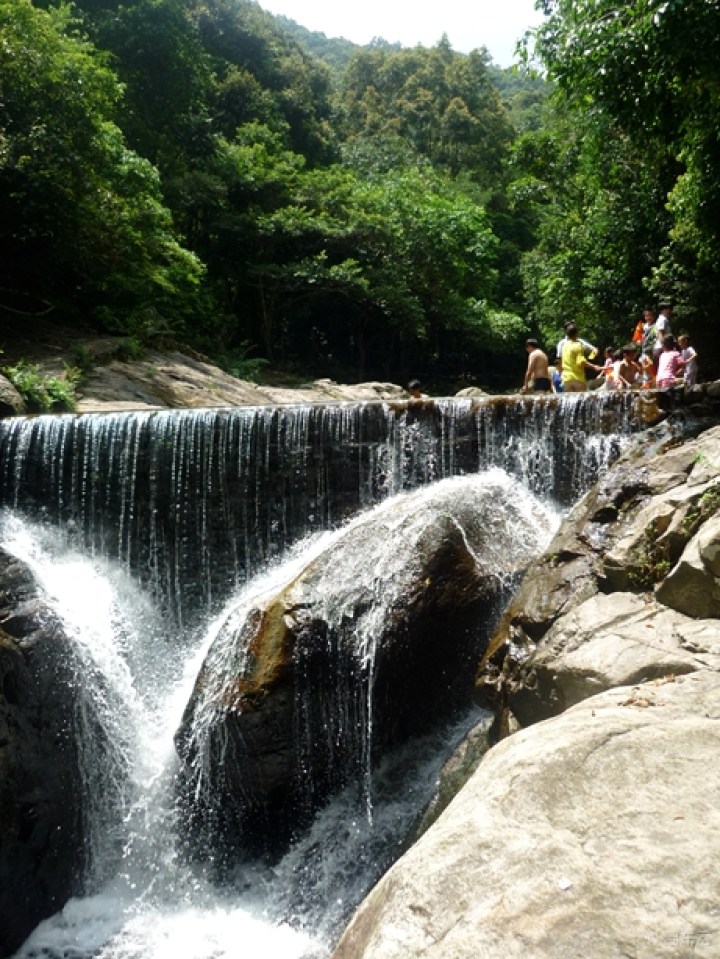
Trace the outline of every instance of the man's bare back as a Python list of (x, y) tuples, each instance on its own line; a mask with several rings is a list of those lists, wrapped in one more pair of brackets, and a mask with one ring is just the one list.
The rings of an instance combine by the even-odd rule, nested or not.
[(551, 390), (551, 385), (547, 355), (538, 347), (533, 345), (528, 344), (528, 363), (523, 388), (524, 391), (530, 390), (537, 391), (547, 391)]

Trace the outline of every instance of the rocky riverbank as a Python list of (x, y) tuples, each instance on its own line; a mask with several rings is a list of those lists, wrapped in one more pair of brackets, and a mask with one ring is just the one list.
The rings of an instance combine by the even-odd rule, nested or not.
[(65, 379), (69, 368), (81, 369), (82, 377), (77, 390), (77, 411), (81, 413), (178, 408), (220, 407), (336, 401), (389, 400), (408, 397), (400, 385), (378, 382), (339, 384), (328, 378), (290, 386), (286, 380), (264, 385), (229, 375), (205, 357), (190, 350), (173, 348), (130, 351), (127, 339), (119, 337), (82, 335), (70, 330), (37, 324), (31, 333), (0, 339), (0, 416), (26, 412), (23, 399), (1, 371), (21, 360), (35, 368), (40, 376)]
[(478, 959), (550, 959), (701, 956), (710, 959), (720, 953), (720, 914), (715, 867), (717, 853), (720, 726), (720, 426), (682, 443), (668, 433), (651, 434), (619, 462), (575, 508), (540, 561), (527, 576), (496, 633), (477, 682), (485, 696), (491, 689), (505, 731), (525, 726), (488, 751), (469, 780), (438, 820), (384, 877), (356, 913), (335, 954), (335, 959)]

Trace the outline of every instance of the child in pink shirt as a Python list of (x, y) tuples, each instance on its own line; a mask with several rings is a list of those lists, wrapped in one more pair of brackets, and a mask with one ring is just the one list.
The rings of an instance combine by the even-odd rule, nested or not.
[(673, 387), (676, 385), (676, 380), (682, 372), (685, 362), (682, 358), (675, 345), (675, 341), (673, 335), (666, 335), (663, 340), (663, 347), (658, 359), (658, 364), (656, 378), (657, 387), (661, 389)]

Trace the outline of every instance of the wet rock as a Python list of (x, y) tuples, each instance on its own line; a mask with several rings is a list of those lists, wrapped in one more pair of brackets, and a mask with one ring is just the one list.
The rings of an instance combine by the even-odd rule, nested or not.
[(576, 959), (580, 955), (603, 959), (625, 956), (672, 959), (685, 952), (710, 959), (718, 954), (716, 858), (720, 821), (716, 798), (720, 785), (720, 766), (708, 760), (720, 749), (720, 674), (704, 670), (668, 681), (618, 688), (592, 697), (555, 718), (519, 732), (494, 747), (434, 826), (391, 868), (359, 908), (334, 953), (334, 959), (476, 959), (480, 956), (514, 959)]
[(73, 674), (63, 631), (39, 595), (31, 572), (21, 563), (0, 550), (0, 957), (11, 956), (40, 920), (58, 911), (79, 888), (79, 876), (83, 864), (82, 805), (77, 751), (73, 733), (75, 704), (73, 689)]
[(438, 779), (437, 791), (424, 814), (416, 832), (416, 839), (430, 828), (472, 775), (493, 743), (493, 717), (489, 716), (479, 721), (470, 731), (443, 766)]
[(471, 386), (458, 390), (455, 395), (459, 397), (484, 397), (489, 395), (487, 392), (479, 387), (474, 386)]
[(533, 538), (514, 535), (519, 523), (538, 530), (543, 522), (526, 513), (510, 482), (460, 477), (385, 503), (360, 521), (351, 524), (284, 586), (256, 603), (217, 638), (201, 673), (176, 741), (184, 764), (181, 782), (193, 844), (228, 856), (234, 845), (264, 850), (281, 847), (331, 792), (353, 780), (361, 785), (367, 769), (386, 749), (424, 731), (470, 702), (473, 669), (497, 612), (499, 601), (532, 554)]

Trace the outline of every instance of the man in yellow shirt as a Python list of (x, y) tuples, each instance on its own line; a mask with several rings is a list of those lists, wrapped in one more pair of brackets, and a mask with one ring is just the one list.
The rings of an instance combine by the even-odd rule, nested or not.
[(565, 392), (581, 392), (587, 390), (586, 367), (595, 370), (601, 369), (588, 361), (584, 354), (584, 345), (579, 339), (579, 332), (575, 324), (569, 324), (566, 328), (567, 338), (563, 345), (560, 359), (563, 390)]

